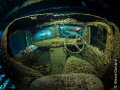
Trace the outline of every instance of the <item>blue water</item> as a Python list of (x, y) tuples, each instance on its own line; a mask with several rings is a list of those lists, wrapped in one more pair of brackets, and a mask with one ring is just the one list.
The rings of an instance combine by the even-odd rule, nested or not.
[(3, 34), (3, 31), (0, 31), (0, 42)]
[(12, 51), (15, 56), (20, 52), (18, 51), (20, 51), (24, 48), (26, 47), (26, 43), (25, 38), (26, 38), (24, 34), (24, 32), (20, 32), (20, 33), (15, 34), (10, 37), (10, 44), (12, 47)]
[[(8, 79), (3, 83), (4, 84), (0, 86), (0, 90), (7, 90), (5, 89), (8, 84), (10, 83), (10, 79)], [(12, 84), (9, 88), (10, 89), (15, 89), (16, 88), (15, 85)]]
[(52, 37), (52, 32), (48, 30), (41, 30), (43, 31), (39, 31), (39, 32), (35, 34), (35, 37), (40, 40), (43, 39), (49, 38)]
[[(60, 26), (59, 31), (60, 29), (60, 33), (62, 37), (65, 37), (70, 34), (77, 34), (81, 36), (82, 36), (83, 30), (84, 29), (78, 30), (80, 31), (75, 31), (75, 29), (80, 27), (81, 26), (76, 26), (66, 25), (64, 26)], [(71, 36), (74, 37), (76, 36)], [(70, 29), (70, 30), (69, 31), (69, 29)]]
[(55, 37), (55, 30), (54, 26), (47, 26), (49, 27), (44, 27), (40, 29), (39, 28), (37, 33), (36, 31), (36, 34), (34, 36), (35, 41), (43, 40), (44, 39), (51, 38)]

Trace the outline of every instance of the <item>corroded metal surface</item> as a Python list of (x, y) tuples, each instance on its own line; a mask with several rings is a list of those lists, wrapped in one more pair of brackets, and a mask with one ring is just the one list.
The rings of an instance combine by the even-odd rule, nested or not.
[[(50, 25), (63, 25), (68, 24), (81, 25), (85, 27), (90, 26), (99, 26), (105, 28), (105, 29), (107, 32), (106, 46), (104, 51), (103, 52), (101, 51), (97, 48), (91, 45), (86, 45), (86, 46), (82, 53), (83, 59), (90, 63), (93, 66), (91, 70), (94, 71), (93, 68), (97, 71), (96, 72), (91, 72), (89, 73), (92, 74), (97, 74), (95, 73), (97, 72), (98, 75), (95, 75), (101, 78), (102, 78), (108, 69), (109, 66), (111, 65), (113, 58), (120, 58), (120, 40), (120, 35), (118, 27), (114, 24), (110, 22), (109, 22), (105, 19), (98, 16), (96, 16), (88, 14), (73, 14), (61, 15), (43, 14), (36, 14), (38, 15), (33, 15), (27, 16), (20, 18), (16, 19), (8, 25), (5, 31), (4, 32), (2, 39), (2, 45), (3, 53), (7, 59), (7, 60), (9, 63), (11, 69), (14, 70), (14, 73), (19, 75), (17, 76), (20, 77), (26, 77), (28, 76), (30, 80), (34, 77), (36, 78), (41, 77), (45, 78), (44, 77), (41, 72), (34, 68), (32, 68), (28, 67), (26, 63), (35, 59), (36, 59), (35, 54), (35, 53), (28, 55), (24, 56), (20, 55), (18, 57), (14, 57), (9, 43), (9, 38), (12, 34), (16, 33), (21, 30), (31, 30), (32, 32), (32, 27), (34, 27), (36, 28), (45, 26)], [(84, 67), (83, 70), (76, 72), (79, 73), (84, 72)], [(113, 28), (111, 28), (111, 26), (114, 27), (114, 32), (116, 33), (113, 33)], [(34, 59), (29, 59), (32, 57), (34, 57)], [(30, 82), (27, 82), (27, 84), (30, 84)], [(86, 20), (85, 21), (85, 22), (82, 21)], [(21, 84), (17, 85), (20, 86), (20, 85)], [(48, 75), (47, 78), (49, 77)]]
[(63, 73), (79, 73), (92, 74), (98, 77), (99, 74), (98, 73), (95, 68), (95, 66), (91, 65), (93, 64), (88, 63), (88, 61), (78, 58), (77, 58), (73, 56), (72, 56), (68, 58), (66, 64), (64, 68)]
[(78, 74), (79, 73), (75, 74), (77, 73), (74, 73), (70, 74), (59, 74), (47, 76), (45, 76), (41, 78), (39, 78), (35, 80), (31, 83), (29, 89), (27, 90), (104, 90), (104, 87), (101, 81), (96, 76), (89, 74), (80, 73)]

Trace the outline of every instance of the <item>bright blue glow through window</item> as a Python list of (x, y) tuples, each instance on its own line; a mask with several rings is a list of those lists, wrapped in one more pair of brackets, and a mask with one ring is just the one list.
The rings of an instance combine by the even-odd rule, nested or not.
[(52, 36), (52, 32), (48, 30), (42, 30), (44, 31), (40, 31), (35, 34), (35, 37), (40, 40), (43, 39), (50, 38)]
[[(65, 37), (70, 34), (77, 34), (81, 36), (82, 36), (83, 31), (83, 27), (77, 26), (65, 25), (66, 26), (61, 26), (59, 27), (60, 33), (62, 37)], [(70, 36), (73, 37), (75, 36)]]
[[(0, 85), (0, 90), (6, 90), (5, 88), (7, 87), (7, 89), (9, 88), (10, 89), (15, 89), (16, 88), (15, 85), (12, 84), (8, 87), (6, 86), (11, 82), (10, 79), (6, 79), (2, 85)], [(1, 75), (0, 76), (0, 82), (5, 76), (5, 74)]]
[[(2, 83), (0, 83), (1, 85), (0, 86), (0, 90), (2, 90), (15, 89), (16, 88), (15, 85), (12, 84), (9, 78), (7, 79)], [(0, 76), (0, 81), (2, 81), (2, 79), (7, 75), (3, 74), (1, 75)]]
[(10, 81), (10, 79), (8, 79), (4, 82), (3, 87), (4, 89)]
[(39, 41), (44, 39), (51, 38), (55, 37), (55, 27), (53, 26), (46, 26), (48, 27), (44, 27), (37, 30), (39, 31), (34, 35), (34, 39), (35, 41)]
[(1, 82), (2, 78), (6, 75), (2, 74), (4, 75), (0, 75), (0, 80)]
[(12, 84), (12, 86), (8, 88), (11, 89), (15, 89), (16, 88), (15, 85)]

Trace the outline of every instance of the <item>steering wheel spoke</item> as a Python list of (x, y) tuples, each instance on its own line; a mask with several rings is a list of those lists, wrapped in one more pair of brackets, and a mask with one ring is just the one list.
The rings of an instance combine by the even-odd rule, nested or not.
[(76, 35), (76, 39), (75, 37), (76, 41), (79, 35), (77, 34)]
[(76, 44), (75, 46), (80, 52), (81, 50)]
[[(64, 42), (64, 47), (65, 45), (66, 50), (72, 53), (80, 53), (84, 48), (84, 43), (83, 39), (79, 40), (82, 42), (82, 48), (80, 48), (77, 44), (78, 38), (81, 38), (81, 36), (77, 34), (71, 34), (67, 35)], [(76, 47), (78, 50), (79, 51), (74, 52), (68, 49), (67, 46), (67, 45), (71, 45)], [(71, 39), (68, 37), (75, 35), (75, 38), (71, 41), (67, 39)]]

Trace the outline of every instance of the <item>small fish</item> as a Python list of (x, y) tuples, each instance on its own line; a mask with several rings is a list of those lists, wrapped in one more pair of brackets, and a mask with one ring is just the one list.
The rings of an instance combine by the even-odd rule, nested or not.
[(46, 37), (47, 35), (48, 34), (44, 33), (39, 36), (43, 37)]
[(27, 47), (26, 48), (22, 53), (22, 55), (27, 55), (34, 51), (39, 47), (35, 45), (31, 45)]
[(78, 39), (77, 37), (77, 41), (80, 41), (81, 40), (80, 36)]
[(82, 29), (82, 27), (79, 27), (74, 30), (77, 31), (78, 31)]

